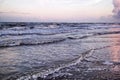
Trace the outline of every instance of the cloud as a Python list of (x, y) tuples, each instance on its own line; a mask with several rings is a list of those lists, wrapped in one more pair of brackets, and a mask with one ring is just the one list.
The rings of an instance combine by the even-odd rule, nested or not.
[(8, 11), (9, 12), (5, 11), (7, 12), (3, 11), (0, 11), (0, 22), (7, 22), (5, 21), (10, 22), (14, 21), (12, 22), (18, 21), (16, 22), (27, 21), (32, 21), (32, 19), (35, 20), (36, 18), (31, 17), (31, 14), (29, 13), (22, 12)]
[(9, 12), (11, 11), (8, 12), (0, 11), (0, 14), (29, 14), (31, 13), (19, 12), (15, 12), (13, 11)]
[(114, 9), (113, 10), (114, 16), (113, 17), (117, 19), (120, 19), (120, 0), (113, 0)]
[(0, 0), (0, 6), (6, 2), (6, 0)]
[(3, 3), (4, 1), (5, 0), (0, 0), (0, 3)]

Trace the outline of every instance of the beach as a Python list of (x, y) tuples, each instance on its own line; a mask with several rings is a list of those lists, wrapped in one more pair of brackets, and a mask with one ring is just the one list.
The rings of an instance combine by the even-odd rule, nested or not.
[(118, 23), (25, 23), (27, 22), (21, 23), (17, 23), (13, 22), (9, 23), (2, 23), (1, 21), (0, 26), (0, 79), (3, 80), (120, 80), (120, 24)]

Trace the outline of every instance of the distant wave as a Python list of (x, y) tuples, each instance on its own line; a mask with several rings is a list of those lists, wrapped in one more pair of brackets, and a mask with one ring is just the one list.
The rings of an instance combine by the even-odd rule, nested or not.
[(14, 33), (10, 33), (6, 34), (0, 34), (1, 38), (3, 36), (12, 36), (25, 35), (56, 35), (53, 33), (48, 33), (50, 34), (44, 33), (16, 33), (18, 34)]
[(92, 35), (102, 35), (113, 34), (120, 34), (120, 31), (115, 31), (111, 32), (105, 32), (95, 33)]
[(80, 37), (69, 36), (68, 39), (74, 39), (72, 40), (77, 39), (82, 39), (91, 37), (96, 36), (104, 35), (115, 34), (120, 34), (120, 31), (115, 31), (111, 32), (102, 32), (92, 33), (88, 35), (84, 35)]
[(0, 30), (0, 37), (5, 36), (12, 36), (25, 35), (54, 35), (58, 34), (71, 33), (71, 31), (67, 30), (62, 30), (56, 29), (58, 30), (54, 29), (39, 29), (35, 28), (37, 29), (31, 29), (17, 30)]
[(17, 31), (11, 30), (1, 30), (0, 33), (0, 37), (5, 36), (12, 36), (25, 35), (35, 35), (33, 34), (40, 35), (52, 35), (56, 34), (56, 32), (52, 30), (42, 30), (38, 29), (28, 30), (30, 29), (26, 30)]

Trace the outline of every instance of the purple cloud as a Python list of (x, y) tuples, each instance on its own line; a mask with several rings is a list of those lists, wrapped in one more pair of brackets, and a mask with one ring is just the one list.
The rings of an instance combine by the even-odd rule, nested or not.
[(120, 0), (113, 0), (114, 10), (113, 8), (114, 17), (118, 19), (120, 19)]

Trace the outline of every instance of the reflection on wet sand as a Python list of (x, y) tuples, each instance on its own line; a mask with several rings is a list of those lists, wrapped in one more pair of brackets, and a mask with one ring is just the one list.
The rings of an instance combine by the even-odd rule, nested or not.
[(120, 60), (120, 56), (119, 52), (120, 50), (120, 46), (113, 46), (112, 48), (111, 46), (112, 54), (111, 52), (111, 57), (112, 61), (117, 62), (119, 62)]
[(7, 48), (9, 49), (2, 49), (4, 50), (0, 49), (0, 55), (1, 53), (0, 59), (0, 63), (13, 64), (14, 60), (12, 60), (18, 56), (17, 53), (16, 55), (14, 48), (12, 51), (12, 48)]
[[(7, 78), (9, 75), (13, 75), (12, 74), (17, 72), (18, 70), (15, 66), (17, 63), (15, 59), (16, 58), (19, 56), (13, 51), (15, 50), (11, 48), (7, 48), (5, 49), (0, 49), (0, 73), (0, 80), (4, 80), (5, 79), (1, 79), (2, 78)], [(7, 74), (8, 76), (6, 76)]]
[[(120, 62), (120, 45), (117, 44), (119, 44), (120, 36), (119, 34), (112, 34), (111, 37), (114, 37), (110, 39), (114, 42), (110, 45), (112, 45), (112, 47), (110, 47), (111, 53), (111, 60), (114, 62)], [(112, 69), (115, 71), (120, 71), (120, 66), (118, 65), (117, 65)], [(111, 30), (114, 31), (114, 29)], [(115, 46), (114, 47), (114, 45), (115, 45)]]

